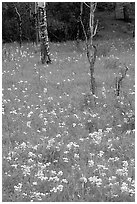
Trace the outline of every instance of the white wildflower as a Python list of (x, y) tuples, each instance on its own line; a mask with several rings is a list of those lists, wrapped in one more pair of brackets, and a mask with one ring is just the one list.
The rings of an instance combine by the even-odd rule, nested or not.
[(56, 176), (52, 177), (50, 177), (49, 180), (50, 181), (58, 182), (59, 180), (60, 179)]
[(76, 154), (75, 152), (74, 156), (75, 158), (79, 158), (79, 154)]
[(67, 183), (69, 182), (65, 179), (61, 179), (63, 180), (60, 182)]
[(18, 183), (18, 185), (16, 186), (14, 186), (15, 191), (21, 192), (22, 184), (23, 183)]
[(124, 167), (128, 167), (128, 162), (127, 161), (123, 161), (123, 165)]
[(98, 155), (100, 157), (102, 157), (104, 153), (103, 151), (100, 151)]
[(64, 158), (66, 157), (63, 158), (64, 162), (69, 162), (68, 158)]
[(121, 191), (124, 192), (128, 192), (129, 188), (128, 190), (128, 184), (124, 182), (123, 182), (121, 187)]
[(30, 175), (31, 169), (31, 167), (30, 166), (22, 165), (21, 168), (22, 166), (23, 173), (25, 176), (28, 175)]
[(88, 161), (89, 167), (93, 167), (94, 165), (94, 161), (92, 160), (90, 160)]
[(88, 180), (93, 183), (97, 183), (96, 184), (99, 188), (101, 184), (102, 186), (102, 179), (97, 177), (98, 176), (92, 176), (94, 177), (89, 177)]
[(29, 152), (28, 155), (28, 157), (36, 157), (36, 156), (33, 152)]
[(80, 181), (85, 182), (83, 183), (87, 183), (87, 178), (86, 177), (82, 175), (82, 178), (81, 176)]
[(59, 185), (57, 188), (57, 190), (62, 191), (63, 191), (63, 185)]
[(58, 173), (56, 171), (52, 170), (51, 171), (51, 175), (56, 175)]
[(32, 111), (28, 113), (27, 117), (32, 117), (30, 116), (34, 113)]
[(54, 188), (49, 191), (51, 192), (55, 192), (56, 193), (57, 192), (57, 188), (54, 187)]
[(60, 176), (64, 175), (63, 174), (62, 170), (61, 172), (60, 170), (57, 175)]
[(97, 178), (96, 184), (99, 188), (102, 184), (102, 179), (100, 177), (98, 180)]
[(20, 147), (25, 149), (27, 145), (26, 144), (24, 141), (20, 146)]
[(36, 185), (37, 185), (37, 182), (34, 182), (31, 184)]
[(49, 140), (48, 143), (48, 147), (53, 145), (54, 141), (55, 143), (55, 138), (53, 138)]

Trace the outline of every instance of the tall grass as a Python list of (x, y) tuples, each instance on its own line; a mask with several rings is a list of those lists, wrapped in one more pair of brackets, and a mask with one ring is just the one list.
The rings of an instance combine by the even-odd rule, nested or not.
[[(134, 51), (130, 49), (127, 51), (124, 46), (126, 42), (121, 40), (122, 48), (117, 48), (117, 42), (109, 42), (113, 47), (107, 45), (106, 52), (104, 46), (102, 53), (98, 57), (95, 66), (95, 75), (97, 87), (96, 99), (91, 95), (89, 84), (90, 79), (87, 60), (85, 53), (77, 52), (75, 45), (71, 42), (60, 44), (51, 44), (52, 60), (53, 64), (42, 66), (39, 62), (39, 52), (35, 53), (32, 45), (28, 44), (23, 46), (21, 54), (19, 51), (16, 44), (6, 45), (6, 49), (12, 50), (9, 56), (13, 55), (12, 58), (7, 56), (3, 60), (3, 125), (3, 202), (28, 202), (32, 201), (53, 202), (133, 202), (135, 199), (135, 174), (134, 135), (135, 123), (134, 100)], [(121, 66), (124, 61), (129, 68), (128, 75), (124, 80), (120, 95), (117, 99), (115, 95), (113, 83), (115, 78), (119, 71), (119, 67), (115, 60), (110, 59), (112, 54), (120, 59)], [(114, 49), (118, 49), (117, 53)]]

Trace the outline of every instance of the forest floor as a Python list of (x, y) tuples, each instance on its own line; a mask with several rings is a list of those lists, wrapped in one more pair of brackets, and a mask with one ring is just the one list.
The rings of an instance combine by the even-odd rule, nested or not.
[[(119, 28), (115, 36), (109, 36), (109, 30), (106, 34), (104, 39), (101, 38), (94, 40), (98, 50), (95, 66), (96, 92), (96, 99), (90, 94), (90, 78), (89, 65), (86, 56), (84, 42), (75, 42), (51, 43), (50, 45), (52, 64), (48, 65), (42, 65), (39, 58), (39, 54), (31, 44), (23, 44), (20, 53), (18, 43), (8, 44), (4, 44), (3, 49), (2, 78), (3, 98), (2, 132), (3, 136), (2, 144), (3, 148), (3, 201), (8, 202), (25, 202), (29, 201), (58, 202), (72, 201), (75, 202), (109, 202), (116, 201), (118, 202), (135, 201), (135, 137), (135, 59), (134, 40), (129, 32), (119, 34)], [(123, 80), (121, 89), (120, 96), (116, 98), (115, 91), (115, 85), (116, 77), (126, 65), (129, 69), (126, 76)]]

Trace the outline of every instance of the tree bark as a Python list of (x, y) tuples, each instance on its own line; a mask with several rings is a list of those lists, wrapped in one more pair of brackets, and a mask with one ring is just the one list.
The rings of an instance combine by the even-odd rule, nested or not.
[(83, 30), (85, 36), (86, 46), (86, 52), (89, 63), (90, 73), (91, 86), (90, 88), (93, 95), (95, 95), (96, 87), (96, 85), (94, 75), (94, 66), (96, 58), (97, 50), (95, 45), (93, 45), (93, 38), (96, 34), (97, 27), (98, 25), (98, 20), (96, 26), (94, 26), (94, 14), (97, 4), (98, 3), (92, 2), (91, 2), (89, 6), (86, 2), (85, 5), (89, 7), (90, 11), (89, 25), (90, 31), (90, 40), (88, 43), (87, 33), (86, 33), (84, 25), (82, 19), (83, 6), (83, 2), (82, 1), (81, 6), (80, 11), (81, 9), (80, 16), (80, 20)]
[(46, 3), (44, 2), (43, 4), (45, 5), (42, 6), (38, 4), (39, 10), (39, 18), (40, 34), (41, 50), (41, 61), (43, 65), (46, 61), (47, 65), (49, 63), (51, 63), (49, 48), (48, 32), (47, 27), (47, 20), (46, 7)]

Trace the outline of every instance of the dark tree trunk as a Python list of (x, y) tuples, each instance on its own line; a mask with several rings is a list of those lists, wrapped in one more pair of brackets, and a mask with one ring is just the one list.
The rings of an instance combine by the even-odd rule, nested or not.
[(123, 7), (124, 19), (125, 22), (129, 22), (130, 21), (128, 9), (128, 5), (124, 5)]

